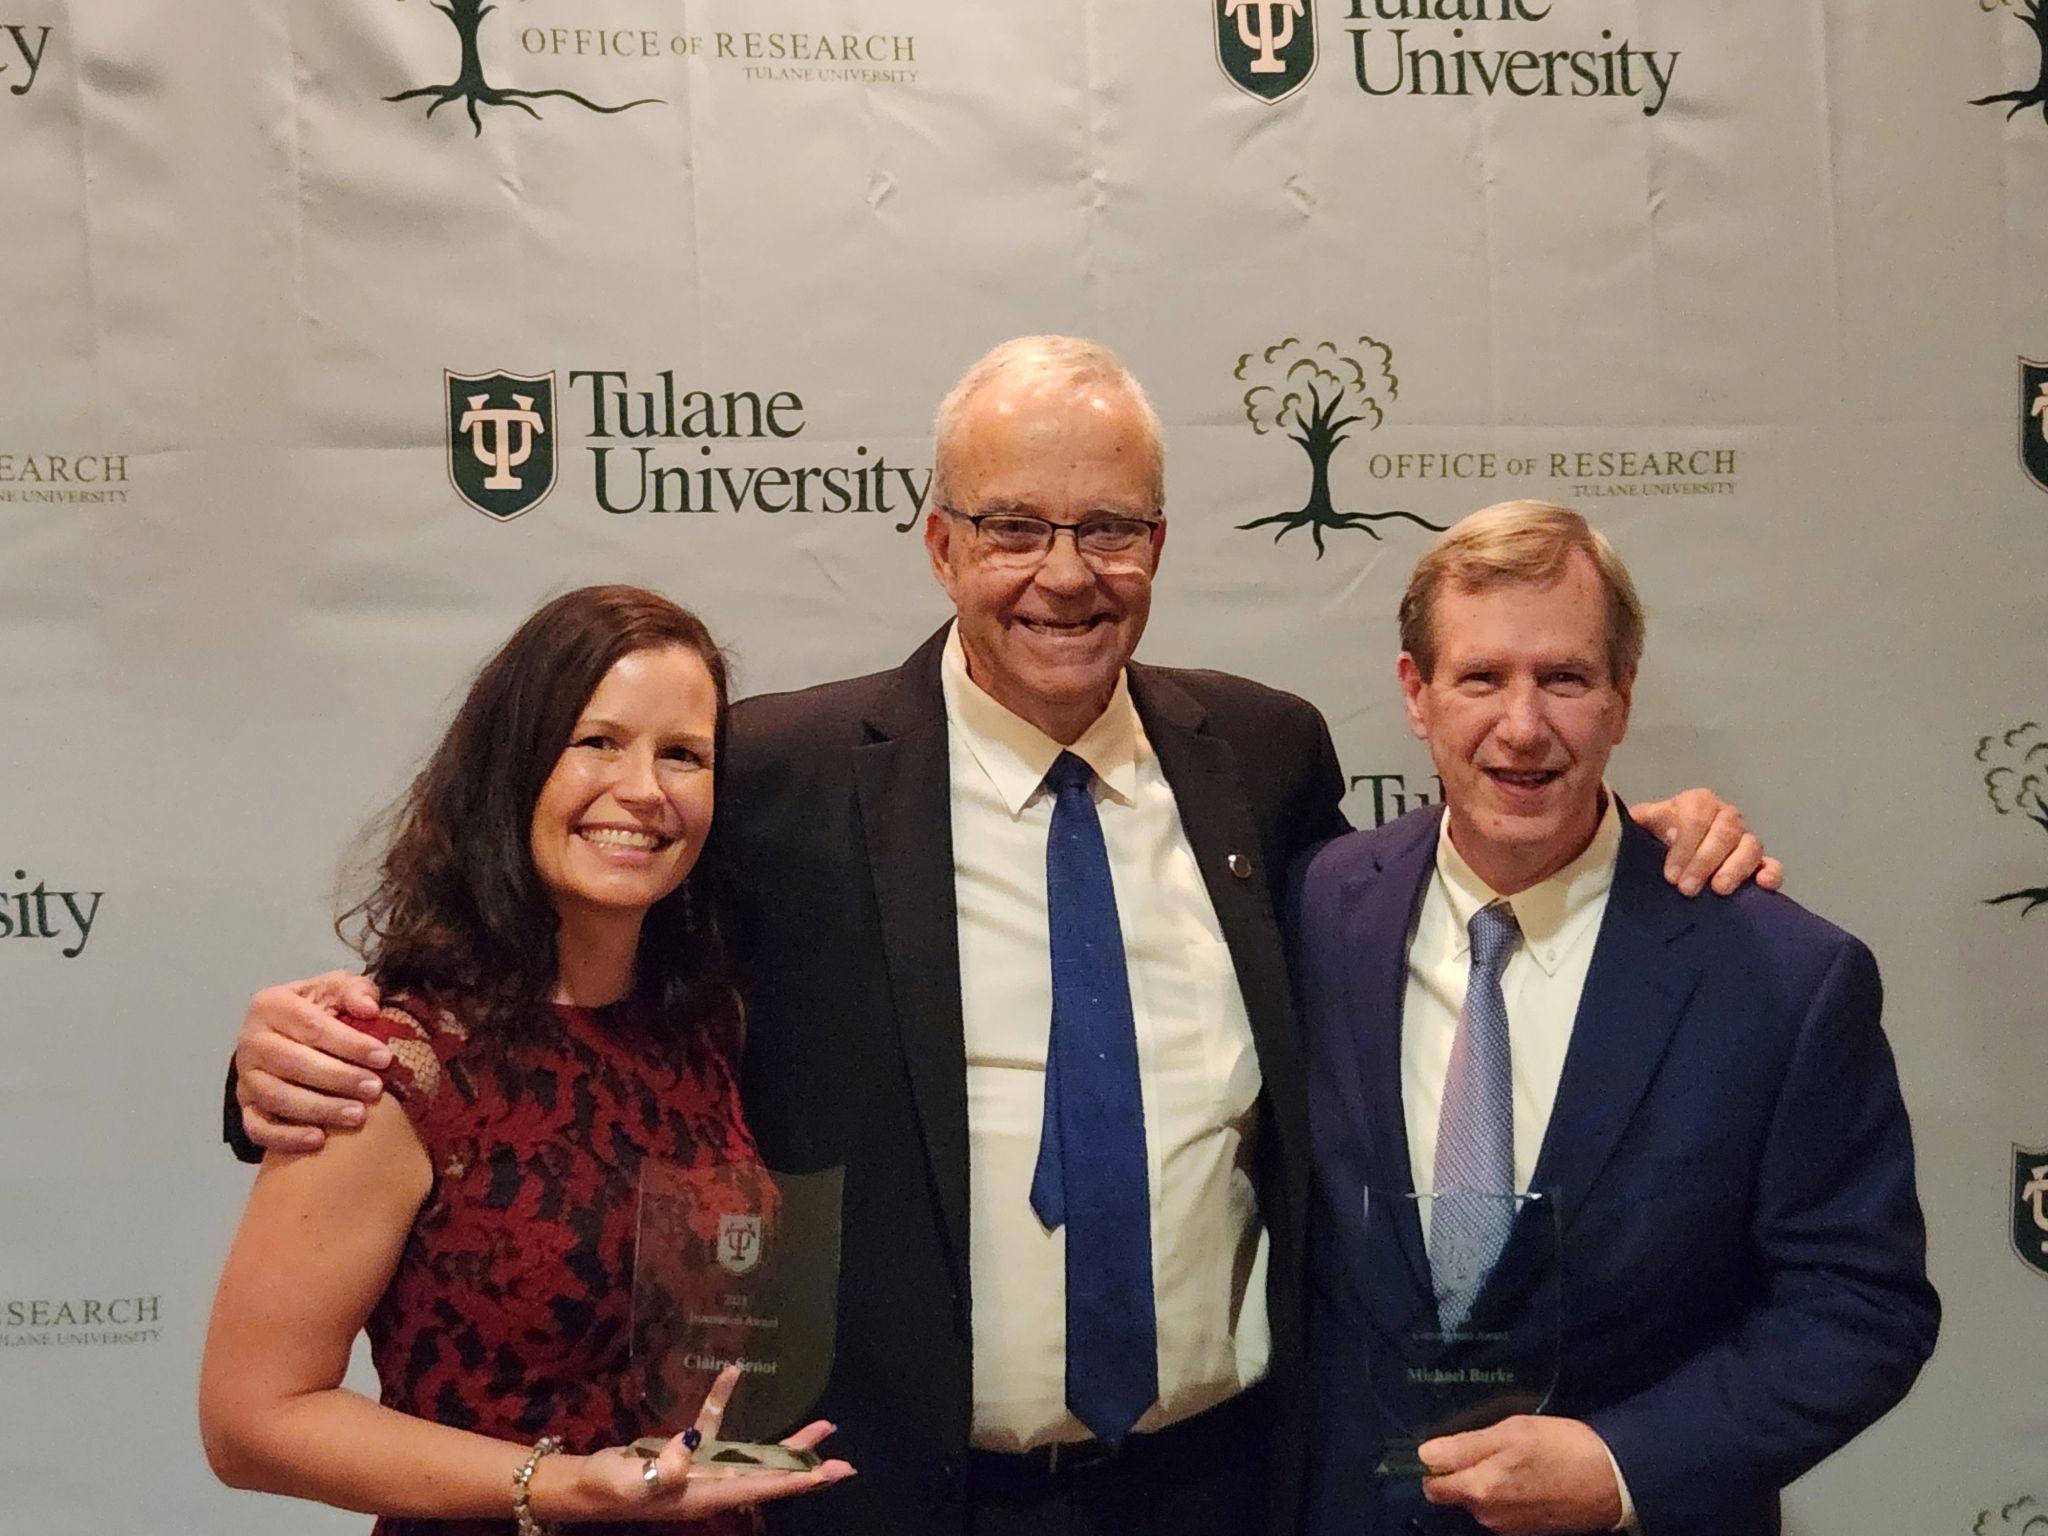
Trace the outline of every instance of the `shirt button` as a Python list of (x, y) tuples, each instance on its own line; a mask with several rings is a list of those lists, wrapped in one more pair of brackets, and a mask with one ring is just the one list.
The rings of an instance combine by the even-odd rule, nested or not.
[(1245, 855), (1233, 852), (1227, 856), (1226, 864), (1231, 874), (1238, 879), (1250, 879), (1252, 872), (1251, 862)]

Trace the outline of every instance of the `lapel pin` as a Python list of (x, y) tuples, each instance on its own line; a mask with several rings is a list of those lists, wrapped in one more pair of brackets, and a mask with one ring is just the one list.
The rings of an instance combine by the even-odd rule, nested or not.
[(1228, 855), (1226, 863), (1231, 875), (1241, 880), (1250, 878), (1252, 873), (1251, 862), (1244, 854), (1233, 852)]

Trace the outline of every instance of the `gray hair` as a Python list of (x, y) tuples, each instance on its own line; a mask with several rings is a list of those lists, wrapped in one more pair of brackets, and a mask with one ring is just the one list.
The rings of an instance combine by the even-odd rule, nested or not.
[(1154, 468), (1151, 500), (1154, 513), (1164, 508), (1164, 446), (1161, 422), (1138, 380), (1114, 352), (1098, 342), (1058, 335), (1033, 335), (1015, 338), (997, 345), (972, 365), (941, 402), (934, 421), (934, 469), (930, 497), (933, 505), (949, 505), (949, 483), (954, 442), (969, 407), (983, 390), (997, 383), (1035, 393), (1062, 391), (1076, 393), (1091, 387), (1103, 387), (1121, 394), (1135, 406)]

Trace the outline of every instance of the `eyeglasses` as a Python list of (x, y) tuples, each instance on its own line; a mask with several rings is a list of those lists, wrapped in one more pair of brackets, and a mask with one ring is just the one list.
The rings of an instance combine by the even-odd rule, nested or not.
[(1070, 534), (1077, 554), (1092, 565), (1134, 565), (1149, 553), (1164, 519), (1109, 516), (1090, 518), (1077, 523), (1056, 523), (1034, 516), (1009, 513), (968, 514), (948, 506), (940, 508), (950, 517), (973, 525), (978, 536), (986, 542), (993, 557), (1011, 563), (1035, 563), (1048, 557), (1058, 534)]

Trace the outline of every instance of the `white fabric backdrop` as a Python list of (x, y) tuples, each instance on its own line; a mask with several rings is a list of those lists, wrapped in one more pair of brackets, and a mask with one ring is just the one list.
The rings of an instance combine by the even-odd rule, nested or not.
[[(0, 1532), (343, 1531), (362, 1521), (218, 1489), (200, 1458), (191, 1402), (207, 1301), (247, 1179), (213, 1140), (221, 1063), (248, 990), (343, 959), (326, 925), (341, 850), (429, 744), (471, 667), (541, 598), (587, 580), (637, 579), (694, 604), (736, 651), (747, 692), (892, 665), (943, 615), (907, 520), (925, 482), (929, 410), (954, 376), (992, 341), (1033, 329), (1101, 336), (1147, 380), (1168, 426), (1171, 537), (1146, 656), (1245, 672), (1310, 696), (1330, 715), (1362, 820), (1433, 788), (1395, 709), (1391, 608), (1427, 532), (1398, 517), (1325, 533), (1236, 527), (1308, 503), (1310, 460), (1245, 406), (1270, 347), (1314, 348), (1377, 407), (1328, 461), (1331, 511), (1449, 520), (1482, 503), (1527, 493), (1581, 504), (1629, 557), (1653, 612), (1649, 659), (1617, 781), (1636, 795), (1707, 781), (1740, 802), (1791, 866), (1795, 894), (1872, 942), (1885, 969), (1947, 1317), (1940, 1352), (1907, 1404), (1794, 1493), (1798, 1532), (2019, 1530), (2048, 1491), (2048, 1270), (2014, 1258), (2012, 1146), (2048, 1144), (2048, 916), (1986, 899), (2048, 883), (2048, 829), (1987, 792), (1978, 741), (2048, 717), (2042, 490), (2021, 471), (2017, 359), (2048, 354), (2048, 118), (1970, 102), (2032, 83), (2042, 52), (2010, 2), (1933, 0), (1887, 14), (1842, 0), (1554, 0), (1539, 4), (1319, 0), (1303, 18), (1277, 105), (1234, 87), (1201, 4), (1064, 0), (1023, 8), (878, 0), (519, 0), (482, 20), (478, 88), (562, 94), (466, 104), (383, 98), (457, 80), (458, 30), (425, 0), (12, 0), (0, 10), (0, 754)], [(443, 372), (554, 374), (553, 492), (505, 523), (466, 506), (451, 481)], [(596, 438), (585, 370), (658, 392), (667, 369), (677, 391), (793, 393), (789, 437)], [(648, 462), (762, 492), (737, 511), (611, 514), (598, 506), (594, 449), (613, 473)], [(1669, 71), (1667, 96), (1518, 94), (1563, 50), (1603, 78), (1623, 44)], [(796, 470), (879, 466), (895, 512), (766, 511)], [(1497, 94), (1383, 96), (1400, 28), (1403, 50), (1472, 51)]]

